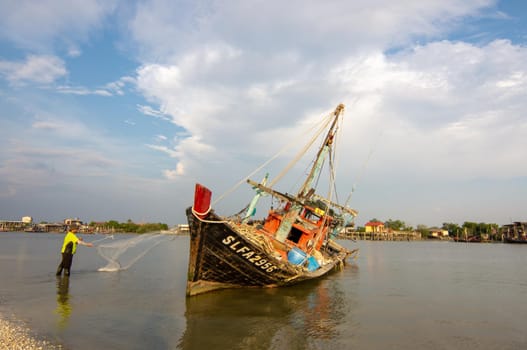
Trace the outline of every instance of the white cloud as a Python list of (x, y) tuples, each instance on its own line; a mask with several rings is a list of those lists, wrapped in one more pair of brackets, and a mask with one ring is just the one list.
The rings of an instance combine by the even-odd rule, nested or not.
[(150, 106), (142, 105), (137, 105), (137, 109), (142, 113), (146, 115), (161, 119), (167, 121), (171, 121), (170, 117), (161, 111)]
[(65, 94), (81, 95), (90, 95), (107, 96), (107, 97), (116, 95), (123, 96), (125, 93), (125, 87), (129, 84), (135, 84), (135, 80), (130, 77), (122, 77), (116, 81), (105, 84), (105, 86), (100, 88), (92, 89), (81, 86), (69, 86), (67, 85), (57, 86), (57, 92)]
[(497, 40), (481, 47), (469, 44), (443, 41), (417, 47), (394, 56), (375, 55), (373, 59), (369, 58), (349, 59), (333, 72), (348, 92), (368, 101), (376, 101), (367, 112), (383, 132), (382, 142), (384, 150), (378, 165), (379, 169), (396, 169), (400, 177), (424, 177), (442, 179), (484, 177), (498, 178), (520, 176), (527, 174), (527, 166), (521, 161), (525, 156), (527, 140), (521, 135), (527, 131), (527, 120), (523, 111), (527, 108), (527, 92), (523, 88), (527, 71), (527, 49), (502, 40)]
[(517, 88), (515, 87), (521, 88), (525, 88), (525, 84), (527, 81), (527, 77), (525, 76), (525, 72), (511, 72), (510, 75), (501, 80), (496, 83), (496, 86), (500, 88)]
[(68, 49), (67, 55), (70, 57), (77, 57), (81, 56), (82, 52), (79, 47), (74, 46), (70, 46)]
[(90, 141), (96, 141), (98, 138), (94, 132), (85, 123), (78, 119), (62, 117), (40, 112), (34, 116), (34, 118), (31, 127), (36, 132), (61, 138), (72, 139), (83, 142), (87, 140)]
[(248, 2), (244, 1), (225, 1), (220, 4), (195, 1), (181, 1), (157, 0), (139, 3), (134, 17), (129, 21), (129, 29), (141, 49), (141, 54), (146, 61), (162, 58), (169, 58), (197, 47), (220, 42), (261, 54), (272, 52), (291, 50), (329, 59), (339, 53), (360, 50), (361, 46), (368, 48), (398, 46), (416, 37), (434, 37), (454, 28), (461, 18), (478, 15), (482, 10), (494, 4), (496, 0), (474, 0), (461, 2), (454, 0), (441, 0), (394, 2), (390, 0), (368, 1), (334, 1), (330, 3), (315, 1), (290, 1), (286, 3), (273, 1)]
[(151, 149), (159, 151), (165, 153), (171, 157), (174, 158), (178, 158), (180, 155), (178, 151), (165, 146), (159, 145), (152, 145), (148, 144), (147, 147), (151, 148)]
[(0, 61), (0, 73), (6, 76), (8, 81), (13, 84), (21, 84), (29, 82), (44, 84), (50, 84), (54, 82), (58, 79), (64, 77), (67, 73), (64, 62), (59, 58), (55, 56), (41, 55), (29, 55), (24, 62)]
[(113, 95), (119, 95), (121, 96), (125, 94), (125, 88), (128, 86), (135, 86), (136, 82), (134, 78), (129, 76), (124, 76), (115, 81), (106, 84), (104, 88), (106, 90), (112, 94)]
[(185, 174), (184, 168), (183, 164), (179, 163), (176, 165), (176, 169), (170, 170), (164, 170), (163, 175), (164, 173), (165, 178), (169, 180), (174, 180)]
[[(65, 43), (69, 45), (76, 41), (85, 41), (93, 29), (101, 26), (103, 19), (114, 11), (118, 0), (43, 0), (39, 1), (23, 0), (0, 2), (0, 36), (14, 43), (16, 46), (31, 50), (48, 52), (54, 43)], [(69, 53), (75, 52), (70, 49)]]
[(96, 89), (94, 90), (84, 87), (62, 86), (58, 86), (57, 88), (57, 92), (64, 94), (69, 94), (85, 96), (88, 95), (109, 96), (113, 96), (113, 95), (110, 91), (103, 89)]
[[(177, 5), (161, 0), (140, 4), (129, 25), (134, 38), (142, 49), (144, 64), (137, 72), (137, 88), (154, 104), (159, 104), (159, 113), (144, 108), (143, 112), (152, 115), (169, 115), (173, 123), (185, 129), (194, 138), (192, 142), (180, 142), (178, 149), (180, 161), (184, 164), (194, 157), (195, 148), (222, 149), (222, 153), (216, 153), (218, 161), (225, 160), (242, 149), (248, 153), (257, 151), (260, 142), (280, 133), (288, 134), (300, 119), (321, 112), (322, 105), (331, 110), (339, 102), (349, 102), (360, 96), (362, 109), (369, 100), (368, 113), (374, 114), (392, 99), (406, 102), (411, 96), (396, 96), (402, 85), (410, 94), (417, 93), (421, 105), (448, 103), (450, 84), (457, 84), (440, 70), (406, 67), (394, 57), (387, 58), (383, 50), (407, 43), (415, 37), (433, 37), (453, 28), (460, 18), (477, 14), (495, 2), (482, 0), (459, 3), (455, 1), (408, 2), (396, 5), (388, 1), (381, 1), (373, 5), (369, 2), (342, 2), (330, 5), (318, 2), (263, 3), (227, 2), (218, 7), (186, 2)], [(180, 17), (184, 13), (193, 13), (190, 17)], [(339, 76), (343, 70), (347, 79)]]

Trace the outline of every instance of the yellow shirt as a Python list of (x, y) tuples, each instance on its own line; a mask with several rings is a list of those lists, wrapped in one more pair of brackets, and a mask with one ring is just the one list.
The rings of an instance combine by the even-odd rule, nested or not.
[(72, 254), (75, 254), (77, 246), (79, 239), (74, 233), (69, 231), (66, 235), (64, 239), (64, 240), (61, 252), (64, 253), (68, 244), (68, 243), (72, 242), (73, 244), (72, 250)]

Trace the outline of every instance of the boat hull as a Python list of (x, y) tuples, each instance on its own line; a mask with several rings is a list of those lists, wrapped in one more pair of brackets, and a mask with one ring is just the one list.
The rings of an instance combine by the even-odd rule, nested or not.
[(324, 265), (313, 271), (308, 271), (304, 266), (292, 264), (275, 252), (262, 234), (256, 234), (246, 231), (242, 233), (244, 227), (231, 222), (224, 221), (211, 210), (206, 216), (200, 218), (193, 212), (191, 207), (186, 210), (190, 232), (190, 247), (187, 289), (187, 295), (191, 296), (219, 289), (247, 287), (276, 287), (289, 285), (324, 275), (337, 266), (343, 264), (346, 258), (351, 252), (335, 244), (329, 245), (327, 250), (329, 254)]
[(505, 237), (504, 240), (505, 243), (522, 244), (527, 244), (527, 240), (525, 239), (517, 239)]

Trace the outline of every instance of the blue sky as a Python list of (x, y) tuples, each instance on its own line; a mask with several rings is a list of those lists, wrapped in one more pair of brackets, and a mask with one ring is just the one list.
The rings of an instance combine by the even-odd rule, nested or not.
[[(58, 221), (73, 216), (85, 221), (126, 220), (168, 223), (172, 225), (185, 222), (184, 209), (192, 203), (194, 182), (202, 182), (220, 196), (298, 135), (310, 124), (342, 103), (346, 104), (345, 138), (342, 142), (338, 184), (340, 198), (345, 198), (353, 188), (351, 206), (359, 210), (358, 225), (372, 218), (402, 220), (411, 225), (439, 226), (444, 222), (492, 222), (500, 224), (527, 219), (527, 46), (527, 4), (523, 1), (466, 0), (390, 1), (179, 1), (18, 0), (0, 3), (0, 219), (17, 220), (28, 214), (38, 221)], [(219, 213), (232, 214), (249, 203), (251, 188), (236, 191), (218, 204)], [(279, 162), (270, 171), (277, 175)]]

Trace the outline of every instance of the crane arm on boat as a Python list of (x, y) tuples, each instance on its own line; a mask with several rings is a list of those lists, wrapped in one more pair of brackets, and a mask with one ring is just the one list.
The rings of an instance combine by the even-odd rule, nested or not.
[(247, 183), (248, 183), (254, 187), (262, 191), (270, 194), (273, 196), (289, 202), (298, 203), (302, 205), (305, 203), (301, 200), (295, 197), (279, 192), (254, 181), (249, 179), (247, 179)]
[(343, 212), (349, 213), (350, 214), (354, 217), (358, 216), (358, 212), (354, 209), (347, 207), (331, 201), (328, 201), (327, 199), (316, 194), (313, 194), (313, 199), (317, 200), (321, 200), (325, 203), (327, 203), (329, 207), (337, 208)]
[[(247, 222), (250, 218), (251, 217), (255, 215), (257, 203), (261, 196), (265, 194), (265, 191), (255, 187), (256, 191), (256, 193), (251, 202), (246, 212), (246, 214), (242, 222)], [(267, 182), (269, 175), (267, 172), (264, 178), (261, 182), (260, 184), (264, 186)]]

